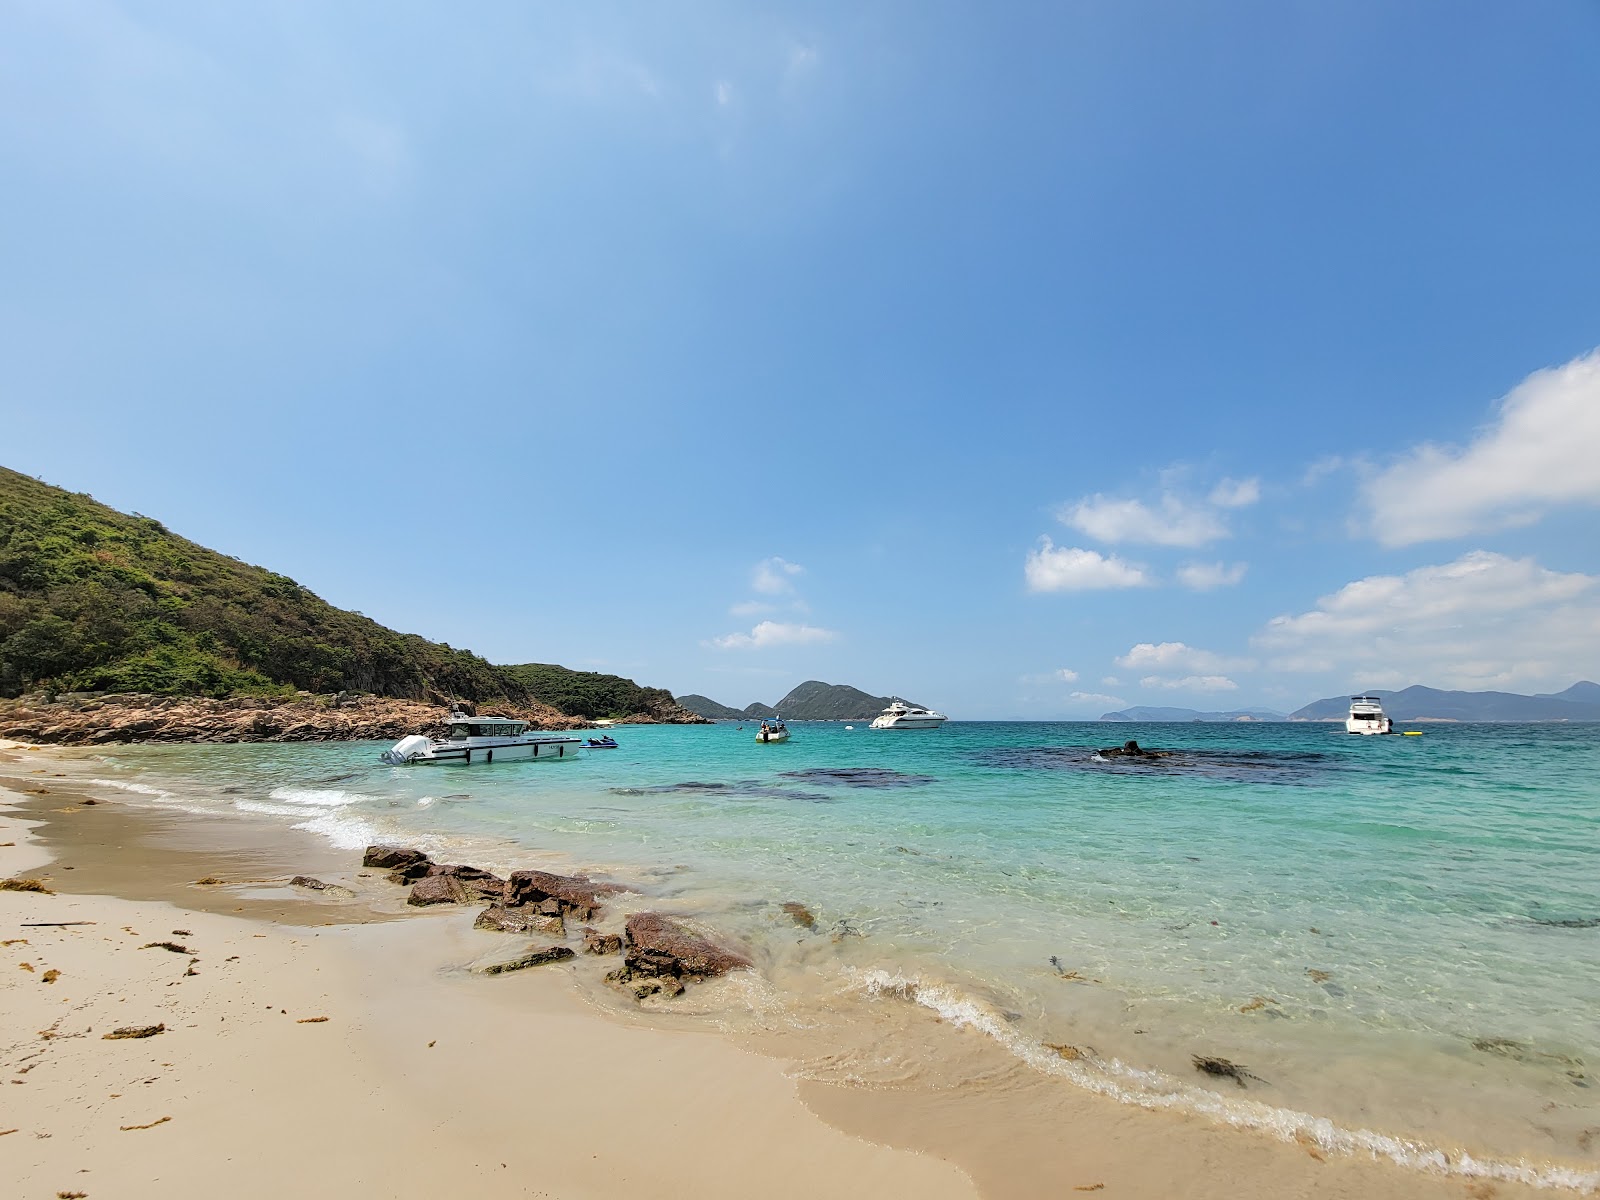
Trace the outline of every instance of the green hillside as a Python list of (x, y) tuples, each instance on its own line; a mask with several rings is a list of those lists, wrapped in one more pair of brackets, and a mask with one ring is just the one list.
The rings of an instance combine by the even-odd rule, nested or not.
[(467, 651), (389, 629), (363, 616), (331, 606), (291, 579), (230, 558), (173, 534), (156, 520), (120, 511), (0, 467), (0, 697), (37, 689), (222, 697), (351, 691), (405, 699), (541, 702), (584, 717), (668, 712), (671, 695), (624, 679), (544, 665), (500, 668)]
[(698, 694), (688, 694), (678, 698), (678, 703), (688, 710), (708, 719), (737, 719), (746, 715), (740, 710), (734, 709)]
[(642, 687), (629, 679), (613, 675), (578, 671), (552, 664), (522, 664), (499, 668), (509, 679), (523, 688), (532, 699), (552, 706), (569, 715), (591, 719), (624, 717), (643, 713), (665, 717), (678, 704), (666, 689)]

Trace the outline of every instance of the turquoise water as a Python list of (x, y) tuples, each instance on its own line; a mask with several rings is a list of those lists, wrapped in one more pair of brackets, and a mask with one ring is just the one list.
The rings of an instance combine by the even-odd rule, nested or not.
[[(870, 732), (863, 726), (797, 724), (788, 744), (757, 746), (751, 726), (629, 727), (616, 731), (621, 747), (564, 763), (392, 768), (378, 764), (379, 744), (113, 748), (100, 776), (157, 803), (288, 821), (354, 849), (374, 840), (420, 842), (446, 860), (581, 867), (637, 883), (652, 904), (696, 916), (750, 945), (772, 993), (796, 1008), (847, 990), (869, 1004), (916, 1004), (988, 1034), (1030, 1065), (1129, 1100), (1287, 1132), (1309, 1128), (1325, 1143), (1438, 1163), (1432, 1147), (1523, 1163), (1557, 1182), (1581, 1181), (1595, 1165), (1600, 1019), (1600, 725), (1424, 725), (1424, 737), (1358, 738), (1325, 724), (1152, 725), (955, 723), (933, 732)], [(1261, 1077), (1247, 1090), (1196, 1075), (1189, 1054), (1220, 1054)], [(1093, 749), (1130, 739), (1179, 754), (1152, 764), (1098, 759)], [(819, 932), (802, 935), (775, 908), (796, 899), (817, 913)], [(1092, 1046), (1092, 1056), (1064, 1066), (1045, 1045)]]

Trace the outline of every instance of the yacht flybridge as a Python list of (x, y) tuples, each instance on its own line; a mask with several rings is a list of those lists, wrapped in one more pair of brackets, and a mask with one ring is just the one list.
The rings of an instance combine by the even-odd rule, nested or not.
[(544, 736), (528, 731), (528, 722), (507, 718), (469, 716), (458, 711), (451, 714), (445, 738), (437, 740), (421, 735), (409, 735), (381, 756), (383, 761), (392, 765), (423, 763), (463, 764), (536, 760), (558, 760), (574, 758), (582, 744), (580, 738)]
[(1364, 695), (1351, 698), (1350, 707), (1346, 722), (1346, 733), (1368, 735), (1388, 734), (1393, 732), (1393, 721), (1384, 714), (1380, 699), (1375, 696)]
[(938, 729), (947, 718), (941, 713), (925, 708), (911, 705), (897, 698), (892, 698), (891, 703), (871, 723), (871, 729)]

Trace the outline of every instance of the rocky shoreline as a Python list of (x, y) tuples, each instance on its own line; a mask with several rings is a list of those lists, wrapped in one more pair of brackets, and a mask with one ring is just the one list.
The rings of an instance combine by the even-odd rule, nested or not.
[[(442, 736), (449, 713), (447, 706), (422, 701), (364, 696), (315, 696), (304, 693), (289, 701), (255, 698), (218, 699), (122, 694), (60, 696), (53, 700), (37, 694), (0, 702), (0, 737), (38, 744), (93, 745), (112, 743), (207, 743), (393, 740), (416, 733)], [(489, 704), (481, 705), (484, 715), (501, 715), (529, 721), (534, 729), (558, 731), (592, 728), (592, 723), (541, 704)]]
[[(407, 904), (422, 907), (489, 902), (474, 922), (474, 928), (494, 932), (556, 936), (564, 942), (544, 946), (529, 945), (513, 957), (478, 968), (480, 973), (496, 975), (572, 958), (577, 951), (565, 944), (568, 920), (581, 923), (582, 952), (593, 955), (621, 954), (623, 963), (605, 979), (641, 1000), (651, 995), (680, 996), (688, 985), (754, 965), (746, 954), (711, 941), (660, 912), (637, 912), (627, 915), (622, 935), (604, 933), (590, 924), (601, 916), (604, 900), (631, 890), (621, 885), (536, 870), (516, 870), (504, 878), (470, 865), (438, 864), (418, 849), (374, 844), (365, 850), (362, 867), (388, 871), (389, 882), (410, 887)], [(314, 880), (297, 879), (301, 886), (327, 887)]]

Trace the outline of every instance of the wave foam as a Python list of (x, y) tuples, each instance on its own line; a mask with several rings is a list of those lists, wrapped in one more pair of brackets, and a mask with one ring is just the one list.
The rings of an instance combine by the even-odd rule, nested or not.
[(856, 989), (868, 997), (905, 1000), (929, 1009), (953, 1026), (980, 1032), (1034, 1069), (1064, 1079), (1086, 1090), (1147, 1109), (1179, 1111), (1198, 1115), (1232, 1127), (1269, 1133), (1281, 1140), (1299, 1142), (1342, 1154), (1366, 1153), (1414, 1169), (1443, 1174), (1520, 1183), (1536, 1187), (1592, 1191), (1600, 1187), (1600, 1171), (1486, 1159), (1364, 1129), (1346, 1129), (1326, 1118), (1248, 1100), (1231, 1100), (1209, 1090), (1185, 1084), (1159, 1071), (1134, 1067), (1117, 1059), (1067, 1060), (1017, 1031), (996, 1010), (943, 984), (931, 983), (886, 970), (852, 970)]
[(336, 808), (360, 802), (369, 798), (360, 794), (337, 789), (326, 789), (283, 786), (273, 789), (269, 794), (269, 798), (283, 803), (313, 807)]

